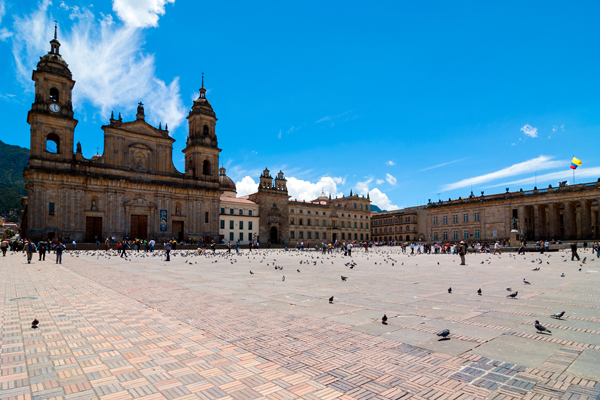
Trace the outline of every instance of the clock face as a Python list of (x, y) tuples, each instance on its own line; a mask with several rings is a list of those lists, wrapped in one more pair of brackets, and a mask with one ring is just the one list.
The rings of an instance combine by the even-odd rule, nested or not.
[(59, 105), (54, 103), (55, 104), (51, 104), (50, 107), (49, 107), (52, 112), (58, 112), (60, 110), (60, 106)]

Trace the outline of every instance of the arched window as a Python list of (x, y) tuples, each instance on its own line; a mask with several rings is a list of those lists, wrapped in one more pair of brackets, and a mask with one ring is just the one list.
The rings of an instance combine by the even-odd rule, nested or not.
[(410, 229), (409, 226), (407, 226), (406, 229), (407, 233)]
[(356, 210), (356, 203), (354, 203), (354, 207)]
[(60, 151), (60, 139), (58, 135), (54, 133), (51, 133), (47, 136), (46, 141), (46, 151), (50, 153), (59, 153)]
[(203, 175), (211, 175), (210, 161), (206, 160), (203, 163)]
[(49, 94), (51, 102), (52, 101), (58, 102), (59, 100), (59, 93), (58, 89), (54, 88), (51, 88)]
[(204, 125), (203, 130), (204, 135), (208, 135), (209, 133), (209, 129), (207, 125)]

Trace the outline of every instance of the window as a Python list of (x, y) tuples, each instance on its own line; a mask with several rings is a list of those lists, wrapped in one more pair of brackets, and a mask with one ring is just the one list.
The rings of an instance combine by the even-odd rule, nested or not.
[(303, 212), (303, 210), (299, 210), (299, 213), (302, 214)]
[(480, 239), (480, 232), (479, 230), (475, 230), (474, 234), (474, 238), (476, 239)]
[(60, 139), (58, 135), (54, 133), (51, 133), (47, 136), (46, 141), (46, 151), (50, 153), (55, 153), (55, 154), (60, 152)]
[(251, 230), (252, 230), (252, 221), (249, 221), (248, 224), (248, 229)]
[(210, 163), (208, 160), (204, 160), (206, 161), (203, 161), (203, 175), (211, 175), (211, 168)]
[(448, 224), (448, 218), (447, 216), (443, 216), (443, 224)]
[(357, 239), (357, 235), (355, 232), (354, 236), (354, 240), (359, 240)]
[(336, 226), (336, 225), (335, 221), (332, 221), (332, 228), (335, 228)]
[(360, 236), (360, 240), (364, 240), (364, 234), (361, 233)]
[(234, 221), (232, 220), (230, 221), (229, 222), (229, 229), (234, 229)]
[(229, 240), (232, 241), (234, 240), (234, 234), (235, 233), (231, 232), (229, 234)]
[(225, 209), (223, 208), (221, 208), (221, 212), (220, 210), (221, 214), (225, 214)]
[(443, 232), (443, 240), (446, 241), (448, 240), (448, 234), (447, 232)]
[(59, 100), (59, 93), (58, 89), (54, 88), (51, 88), (49, 94), (50, 100), (56, 102), (60, 101)]
[(318, 224), (318, 220), (315, 219), (315, 226), (316, 226), (320, 225)]
[(51, 202), (49, 204), (49, 215), (55, 215), (55, 209), (54, 204), (55, 203)]
[(315, 239), (319, 239), (319, 233), (317, 232), (315, 232)]
[(204, 135), (208, 135), (209, 133), (209, 129), (207, 125), (204, 125), (203, 128), (203, 133)]
[(468, 214), (463, 214), (463, 222), (466, 222), (464, 223), (468, 222)]
[(357, 224), (358, 223), (354, 222), (354, 228), (357, 228)]
[(308, 209), (307, 214), (310, 215), (311, 213), (310, 209), (309, 211)]
[(312, 237), (311, 236), (311, 232), (307, 232), (307, 239), (311, 239)]
[(468, 239), (469, 237), (469, 233), (466, 229), (464, 232), (463, 230), (463, 239)]
[(326, 213), (324, 212), (321, 213), (323, 214), (321, 215), (326, 216)]
[(234, 209), (230, 209), (230, 213), (229, 211), (230, 215), (234, 215)]
[(475, 213), (474, 218), (475, 222), (479, 222), (480, 219), (479, 214), (480, 213)]
[[(362, 204), (358, 207), (361, 209), (362, 209)], [(361, 238), (362, 240), (362, 237)]]
[(239, 240), (241, 241), (245, 240), (242, 238), (244, 237), (244, 233), (243, 232), (239, 232)]
[(433, 225), (438, 225), (438, 217), (433, 217)]
[(220, 227), (221, 229), (225, 229), (225, 222), (226, 221), (222, 220), (220, 222)]
[[(369, 208), (368, 204), (367, 206), (366, 204), (365, 209), (368, 210)], [(367, 238), (368, 240), (368, 237)]]
[(453, 215), (453, 222), (454, 224), (458, 223), (458, 217), (457, 215)]
[(311, 220), (309, 219), (307, 219), (307, 225), (310, 226), (311, 224)]
[(344, 228), (344, 221), (341, 222), (341, 227)]
[(354, 209), (358, 208), (356, 207), (356, 203), (354, 203)]
[(239, 215), (243, 215), (243, 209), (239, 209)]
[(369, 228), (369, 224), (367, 223), (365, 223), (366, 226), (365, 226), (367, 230)]
[(453, 240), (458, 240), (458, 231), (453, 231)]
[(303, 225), (303, 220), (301, 217), (299, 220), (299, 225)]
[(243, 224), (244, 226), (243, 221), (239, 221), (239, 229), (242, 230), (243, 228)]
[(293, 239), (295, 238), (295, 233), (294, 231), (290, 231), (290, 238)]
[(209, 217), (209, 213), (207, 212), (205, 212), (205, 223), (208, 223)]
[(323, 220), (322, 222), (322, 226), (325, 227), (326, 227), (326, 220)]
[(342, 240), (345, 240), (345, 233), (342, 233)]
[(299, 239), (303, 239), (303, 231), (300, 231), (299, 234)]
[(438, 232), (434, 232), (433, 235), (433, 240), (436, 241), (438, 240)]
[(326, 234), (324, 231), (322, 236), (324, 240), (325, 238), (326, 240)]
[(289, 211), (292, 213), (294, 213), (294, 210), (292, 209)]
[(363, 223), (360, 223), (360, 227), (362, 230), (363, 226)]
[(252, 214), (252, 210), (249, 210), (248, 213), (249, 217), (250, 216), (254, 215)]
[(290, 224), (293, 225), (294, 223), (294, 218), (290, 218)]

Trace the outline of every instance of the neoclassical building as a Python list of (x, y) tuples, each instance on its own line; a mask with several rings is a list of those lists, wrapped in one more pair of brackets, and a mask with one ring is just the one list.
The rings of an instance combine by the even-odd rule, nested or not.
[(287, 182), (281, 170), (274, 179), (266, 168), (261, 175), (257, 192), (248, 196), (251, 200), (259, 205), (260, 218), (259, 239), (261, 243), (290, 243), (294, 244), (298, 241), (311, 242), (315, 244), (322, 242), (363, 242), (369, 240), (370, 208), (370, 198), (351, 193), (347, 196), (332, 198), (323, 193), (316, 199), (309, 201), (290, 200), (287, 189)]
[(247, 244), (258, 240), (259, 224), (259, 206), (249, 199), (242, 197), (237, 197), (237, 192), (235, 183), (226, 174), (226, 169), (222, 166), (219, 170), (219, 180), (221, 189), (223, 193), (220, 198), (220, 212), (219, 216), (220, 222), (219, 232), (221, 241), (225, 243), (231, 242), (232, 245), (238, 242), (241, 244)]
[(143, 104), (139, 103), (135, 120), (128, 121), (112, 116), (107, 125), (101, 126), (104, 133), (104, 153), (87, 159), (83, 156), (80, 144), (75, 141), (76, 122), (71, 99), (75, 83), (67, 64), (60, 54), (60, 46), (55, 33), (50, 52), (41, 58), (32, 77), (35, 84), (35, 98), (27, 117), (31, 138), (29, 162), (24, 174), (27, 184), (26, 210), (23, 217), (24, 235), (32, 239), (51, 237), (88, 242), (107, 237), (152, 238), (156, 239), (193, 237), (218, 240), (219, 230), (219, 207), (221, 191), (218, 174), (219, 154), (215, 125), (217, 120), (214, 110), (206, 97), (203, 82), (199, 97), (193, 104), (188, 116), (189, 132), (185, 149), (185, 173), (178, 172), (172, 162), (173, 138), (169, 136), (167, 124), (156, 127), (146, 122)]
[(373, 241), (380, 242), (401, 242), (426, 241), (426, 213), (425, 206), (417, 206), (398, 210), (394, 210), (374, 213), (371, 213), (371, 236)]

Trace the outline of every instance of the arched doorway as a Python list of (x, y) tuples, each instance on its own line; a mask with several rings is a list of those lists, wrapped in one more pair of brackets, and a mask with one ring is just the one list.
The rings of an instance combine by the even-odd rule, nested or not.
[(410, 241), (410, 236), (408, 235), (406, 235), (406, 241)]
[(278, 242), (278, 235), (277, 228), (274, 226), (273, 226), (270, 231), (270, 242), (273, 244), (277, 244)]

